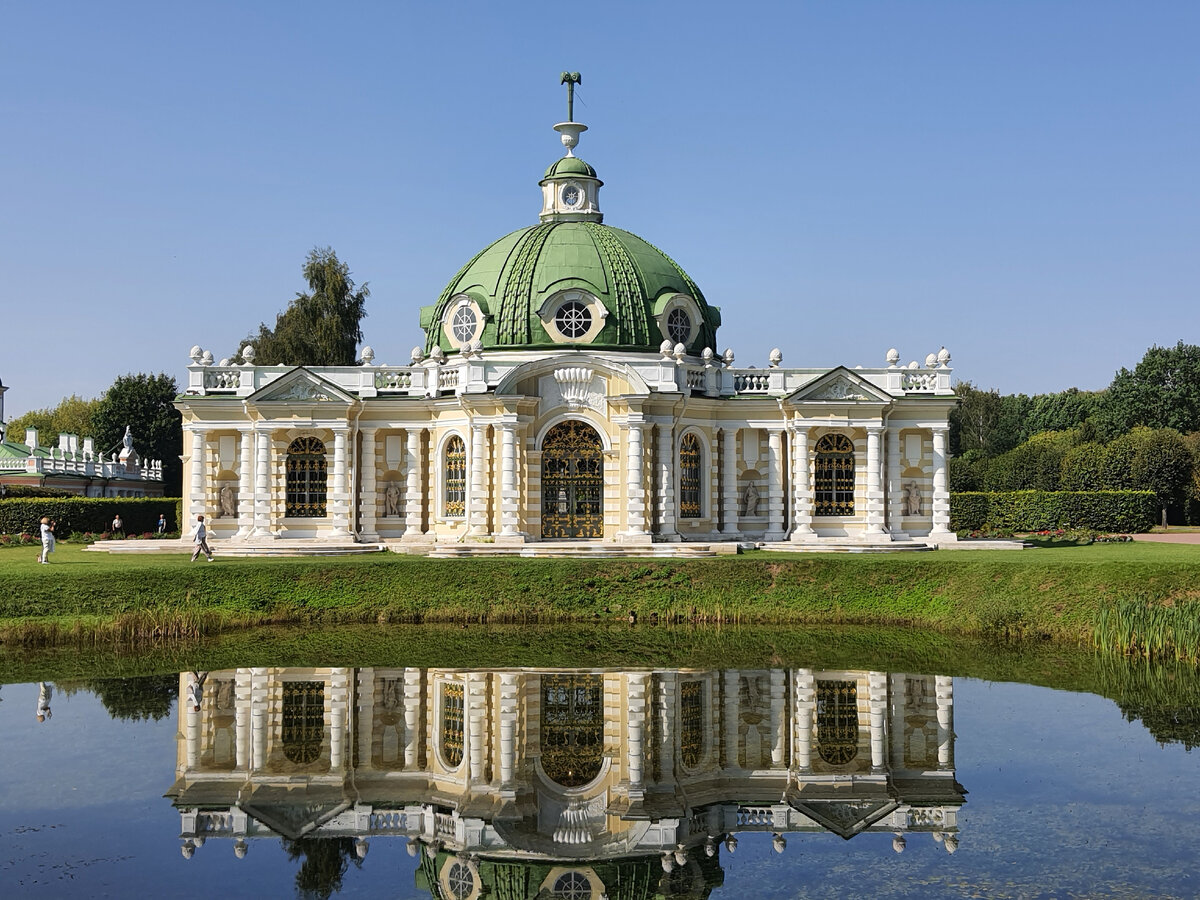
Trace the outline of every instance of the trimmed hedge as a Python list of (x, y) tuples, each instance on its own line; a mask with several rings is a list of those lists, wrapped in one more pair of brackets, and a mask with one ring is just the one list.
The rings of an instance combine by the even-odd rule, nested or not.
[(115, 516), (119, 513), (123, 520), (126, 534), (138, 534), (156, 531), (159, 514), (167, 516), (167, 531), (179, 531), (179, 498), (95, 498), (70, 497), (62, 498), (0, 499), (0, 534), (39, 533), (40, 519), (46, 515), (57, 522), (56, 532), (61, 538), (73, 532), (103, 533), (108, 531)]
[(1036, 531), (1063, 527), (1086, 528), (1107, 532), (1147, 532), (1157, 522), (1159, 507), (1154, 493), (1149, 491), (1028, 491), (951, 493), (950, 526), (954, 531), (999, 528), (1017, 531)]

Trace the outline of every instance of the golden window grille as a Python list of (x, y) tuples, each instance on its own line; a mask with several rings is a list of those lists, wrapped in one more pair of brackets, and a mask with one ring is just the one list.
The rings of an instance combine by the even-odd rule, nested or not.
[(448, 766), (456, 767), (462, 762), (464, 751), (464, 705), (465, 692), (463, 684), (445, 684), (443, 687), (441, 741), (443, 755)]
[(680, 515), (684, 518), (697, 518), (701, 516), (701, 499), (702, 457), (700, 441), (695, 433), (687, 433), (682, 440), (679, 455), (680, 477)]
[(816, 445), (816, 457), (814, 465), (814, 513), (819, 516), (846, 516), (854, 514), (855, 466), (853, 444), (844, 434), (828, 434), (820, 438)]
[(680, 698), (681, 728), (681, 759), (684, 766), (690, 769), (696, 767), (700, 762), (703, 746), (703, 681), (689, 681), (682, 684)]
[(299, 518), (312, 517), (324, 517), (326, 513), (327, 489), (327, 465), (325, 444), (315, 437), (302, 437), (295, 440), (289, 445), (286, 462), (286, 516)]
[(603, 730), (602, 677), (598, 675), (543, 675), (542, 680), (541, 742), (541, 758), (543, 769), (552, 780), (565, 787), (579, 787), (598, 777), (603, 761)]
[(556, 425), (549, 430), (542, 444), (542, 537), (547, 538), (598, 538), (603, 536), (603, 448), (598, 433), (586, 423), (570, 420)]
[(445, 516), (460, 518), (465, 516), (467, 463), (465, 442), (461, 437), (455, 436), (448, 441), (445, 452)]
[(284, 754), (289, 761), (299, 765), (310, 765), (320, 758), (324, 736), (324, 683), (317, 681), (298, 682), (285, 682), (283, 686), (281, 735)]
[(821, 759), (832, 765), (844, 765), (850, 762), (857, 756), (859, 727), (857, 700), (857, 684), (853, 681), (828, 681), (822, 680), (817, 682), (817, 735), (818, 753)]

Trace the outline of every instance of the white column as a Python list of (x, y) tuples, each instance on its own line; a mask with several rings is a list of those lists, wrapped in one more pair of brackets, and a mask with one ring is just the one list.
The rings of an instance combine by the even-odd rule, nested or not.
[(361, 469), (359, 480), (360, 487), (358, 504), (359, 514), (360, 536), (363, 540), (373, 541), (378, 539), (378, 521), (379, 511), (378, 496), (379, 486), (377, 480), (377, 428), (363, 428)]
[(881, 440), (882, 426), (869, 426), (867, 432), (866, 534), (875, 535), (884, 533), (884, 497), (880, 480)]
[(627, 677), (627, 703), (626, 707), (628, 718), (627, 775), (630, 799), (641, 799), (644, 791), (644, 739), (646, 719), (646, 687), (649, 676), (645, 673), (630, 673)]
[(253, 474), (254, 462), (253, 431), (247, 428), (241, 428), (238, 435), (239, 447), (238, 520), (239, 529), (236, 536), (240, 538), (248, 537), (252, 533), (254, 522), (254, 485)]
[(660, 728), (660, 741), (658, 750), (661, 784), (673, 784), (676, 746), (675, 717), (678, 673), (668, 671), (660, 676), (660, 693), (655, 714), (659, 716)]
[(906, 769), (905, 750), (909, 738), (905, 724), (906, 706), (907, 674), (893, 674), (891, 678), (891, 719), (889, 729), (891, 737), (890, 744), (890, 764), (894, 771)]
[(207, 465), (205, 457), (206, 441), (206, 432), (197, 425), (193, 425), (191, 432), (192, 436), (190, 462), (190, 486), (188, 496), (188, 522), (180, 523), (181, 533), (186, 534), (189, 529), (195, 526), (196, 516), (205, 512), (206, 472)]
[(722, 431), (722, 448), (723, 484), (722, 501), (723, 533), (730, 538), (740, 537), (739, 526), (739, 501), (737, 479), (737, 459), (736, 454), (737, 432), (735, 428), (726, 427)]
[(483, 537), (488, 534), (487, 517), (486, 477), (487, 472), (486, 453), (486, 424), (472, 423), (469, 465), (470, 477), (470, 492), (467, 502), (469, 513), (469, 534)]
[[(374, 768), (375, 760), (373, 744), (373, 730), (375, 714), (375, 670), (372, 666), (356, 669), (355, 675), (356, 681), (354, 709), (357, 713), (358, 732), (355, 737), (359, 758), (355, 767), (357, 771)], [(351, 759), (355, 758), (352, 752)]]
[(347, 732), (349, 696), (349, 669), (339, 667), (331, 670), (329, 707), (330, 711), (330, 769), (335, 772), (342, 767), (345, 756), (345, 752)]
[(271, 530), (271, 473), (270, 469), (271, 447), (271, 436), (268, 430), (255, 430), (255, 447), (256, 453), (254, 499), (254, 536), (258, 538), (273, 537)]
[(349, 496), (347, 484), (347, 429), (338, 427), (334, 431), (335, 435), (334, 444), (333, 489), (330, 494), (333, 534), (338, 537), (349, 536)]
[(513, 790), (516, 752), (516, 729), (518, 709), (518, 677), (515, 672), (500, 673), (499, 681), (500, 687), (500, 730), (499, 759), (500, 789), (509, 791)]
[(724, 714), (725, 734), (724, 742), (725, 754), (725, 770), (740, 770), (740, 671), (728, 668), (724, 673)]
[(783, 459), (781, 433), (780, 429), (770, 429), (768, 435), (768, 446), (769, 450), (768, 461), (768, 529), (764, 539), (770, 541), (779, 541), (785, 537), (782, 483), (781, 476)]
[(781, 669), (772, 669), (770, 673), (770, 723), (772, 744), (771, 749), (772, 768), (779, 768), (785, 766), (786, 734), (785, 723), (786, 701), (786, 689), (785, 672)]
[(467, 674), (465, 693), (466, 736), (469, 743), (467, 756), (469, 763), (467, 776), (469, 785), (479, 784), (483, 782), (487, 733), (485, 716), (487, 701), (484, 690), (484, 676), (478, 673)]
[(903, 536), (902, 480), (901, 439), (899, 429), (893, 427), (887, 431), (887, 471), (886, 475), (888, 520), (888, 529), (893, 536)]
[(411, 428), (407, 432), (406, 459), (406, 495), (405, 500), (406, 522), (404, 538), (409, 539), (420, 537), (422, 533), (422, 523), (424, 515), (425, 499), (422, 482), (423, 471), (421, 451), (421, 429)]
[(268, 710), (266, 668), (251, 668), (251, 679), (250, 705), (251, 713), (251, 753), (250, 766), (252, 771), (260, 770), (266, 763), (266, 745)]
[(235, 677), (235, 720), (236, 766), (238, 770), (247, 770), (250, 765), (250, 724), (252, 693), (252, 677), (250, 669), (238, 668)]
[(633, 422), (627, 426), (626, 507), (626, 536), (639, 538), (645, 533), (644, 470), (642, 435), (642, 424)]
[[(189, 701), (190, 690), (179, 698), (179, 703), (186, 708), (185, 719), (186, 723), (185, 730), (186, 765), (189, 770), (193, 770), (198, 767), (200, 759), (200, 727), (201, 713)], [(196, 680), (191, 672), (184, 676), (189, 685)]]
[(516, 422), (502, 422), (499, 426), (501, 430), (501, 500), (500, 504), (501, 522), (501, 534), (506, 536), (519, 534), (519, 504), (520, 500), (517, 473)]
[(792, 541), (801, 541), (813, 534), (812, 523), (812, 497), (808, 442), (809, 434), (808, 426), (794, 425), (792, 439), (793, 482), (792, 482), (794, 526), (791, 537)]
[(953, 754), (953, 679), (949, 676), (936, 676), (935, 682), (938, 728), (938, 763), (939, 769), (952, 769), (954, 765)]
[(421, 701), (421, 682), (422, 670), (418, 668), (406, 668), (404, 679), (404, 716), (405, 722), (404, 745), (404, 769), (411, 771), (416, 767), (418, 760), (418, 748)]
[(656, 426), (657, 444), (658, 494), (659, 508), (659, 535), (670, 539), (678, 534), (676, 523), (675, 463), (674, 450), (674, 428), (669, 424), (663, 423)]
[(800, 773), (811, 773), (812, 744), (815, 706), (815, 679), (812, 669), (801, 668), (796, 671), (795, 684), (795, 720), (796, 724), (795, 753), (794, 760), (796, 771)]
[(946, 536), (950, 534), (950, 500), (948, 486), (946, 454), (947, 444), (948, 426), (939, 425), (932, 428), (933, 465), (932, 535)]
[(871, 762), (873, 771), (882, 772), (885, 767), (885, 752), (886, 740), (885, 717), (887, 701), (887, 674), (882, 672), (868, 672)]

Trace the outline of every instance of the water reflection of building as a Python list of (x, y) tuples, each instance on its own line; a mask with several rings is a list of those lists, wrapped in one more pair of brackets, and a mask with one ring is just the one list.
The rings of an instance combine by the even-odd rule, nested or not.
[(407, 668), (251, 668), (209, 673), (197, 692), (190, 673), (181, 676), (177, 780), (167, 795), (181, 812), (185, 856), (212, 837), (231, 838), (240, 857), (255, 837), (353, 837), (360, 857), (376, 835), (407, 838), (410, 852), (421, 855), (419, 878), (435, 896), (466, 900), (487, 888), (500, 897), (705, 896), (721, 879), (719, 849), (733, 850), (741, 832), (773, 832), (776, 850), (783, 851), (788, 833), (831, 832), (848, 839), (866, 831), (891, 833), (898, 852), (913, 833), (928, 833), (951, 853), (957, 846), (957, 813), (966, 793), (954, 776), (951, 678), (939, 676), (791, 669), (700, 671), (471, 671)]

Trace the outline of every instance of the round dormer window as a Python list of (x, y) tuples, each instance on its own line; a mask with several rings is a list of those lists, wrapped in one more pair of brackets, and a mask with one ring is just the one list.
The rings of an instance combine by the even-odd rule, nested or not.
[(592, 893), (591, 884), (585, 875), (577, 871), (571, 871), (563, 874), (554, 882), (553, 893), (554, 900), (590, 900)]
[(454, 338), (461, 343), (469, 342), (474, 337), (478, 319), (474, 311), (470, 306), (461, 306), (453, 315), (451, 330)]
[(566, 338), (575, 340), (581, 338), (588, 333), (592, 324), (592, 315), (586, 304), (576, 300), (572, 300), (563, 304), (558, 310), (555, 316), (555, 324), (560, 333)]
[(685, 309), (677, 307), (670, 312), (667, 319), (667, 330), (669, 339), (675, 343), (686, 343), (691, 336), (692, 326), (690, 317)]

